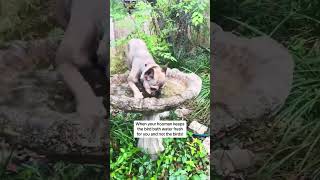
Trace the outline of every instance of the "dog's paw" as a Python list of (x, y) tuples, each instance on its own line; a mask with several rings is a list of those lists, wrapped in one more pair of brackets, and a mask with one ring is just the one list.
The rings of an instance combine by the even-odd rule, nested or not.
[(97, 130), (102, 122), (103, 122), (105, 117), (107, 114), (105, 107), (103, 105), (102, 100), (104, 99), (100, 98), (96, 98), (94, 99), (89, 101), (85, 103), (80, 103), (77, 108), (80, 118), (80, 122), (79, 123), (81, 130), (88, 130), (93, 132), (93, 131)]

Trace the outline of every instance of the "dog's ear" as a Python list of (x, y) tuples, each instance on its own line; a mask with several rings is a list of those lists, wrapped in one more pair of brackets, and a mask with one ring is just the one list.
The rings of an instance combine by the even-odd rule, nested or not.
[(152, 67), (148, 69), (144, 74), (144, 79), (148, 81), (154, 78), (154, 68)]
[[(145, 68), (146, 67), (143, 72), (142, 72), (140, 76), (140, 80), (144, 81), (145, 80), (149, 79), (153, 79), (154, 75), (154, 68), (159, 66), (149, 64), (145, 64)], [(146, 78), (146, 77), (150, 77), (151, 78)]]
[(165, 73), (166, 73), (168, 66), (169, 63), (166, 63), (165, 65), (161, 67), (162, 71)]

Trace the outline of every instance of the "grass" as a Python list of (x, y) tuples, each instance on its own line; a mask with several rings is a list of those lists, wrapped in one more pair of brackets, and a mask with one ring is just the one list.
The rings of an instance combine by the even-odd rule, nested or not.
[(278, 123), (281, 128), (279, 132), (279, 145), (275, 150), (275, 154), (270, 159), (270, 163), (266, 164), (260, 171), (260, 173), (273, 175), (274, 174), (279, 174), (283, 168), (294, 172), (298, 175), (308, 176), (318, 179), (320, 176), (317, 167), (320, 162), (318, 162), (320, 149), (317, 145), (319, 142), (319, 133), (320, 129), (319, 116), (319, 101), (320, 96), (319, 75), (317, 73), (320, 63), (320, 58), (318, 57), (314, 59), (304, 59), (296, 58), (296, 67), (293, 88), (285, 106), (276, 117)]
[(210, 123), (210, 53), (205, 50), (201, 48), (197, 48), (194, 53), (183, 56), (175, 63), (172, 63), (172, 67), (180, 69), (188, 73), (194, 73), (200, 76), (200, 77), (202, 81), (202, 88), (200, 93), (197, 98), (193, 101), (191, 103), (191, 107), (195, 110), (189, 118), (189, 120), (193, 120), (195, 119), (202, 123), (209, 125)]
[(32, 39), (46, 37), (48, 33), (54, 26), (50, 17), (48, 14), (49, 10), (49, 2), (42, 0), (0, 0), (0, 43), (6, 42), (10, 40), (30, 40)]
[(320, 61), (320, 50), (319, 46), (320, 38), (319, 34), (320, 26), (320, 14), (318, 10), (320, 7), (320, 1), (314, 1), (282, 0), (275, 2), (266, 0), (254, 1), (247, 0), (243, 1), (234, 1), (238, 6), (236, 7), (230, 2), (220, 7), (219, 1), (215, 2), (216, 11), (215, 20), (220, 25), (227, 30), (231, 30), (235, 33), (242, 36), (251, 37), (259, 35), (266, 35), (275, 39), (286, 46), (294, 58), (295, 63), (294, 80), (291, 92), (284, 107), (278, 112), (274, 118), (273, 126), (275, 127), (271, 132), (276, 143), (275, 148), (270, 152), (265, 152), (268, 157), (256, 175), (260, 179), (283, 179), (295, 177), (308, 177), (314, 179), (320, 179), (320, 154), (320, 147), (318, 146), (320, 138), (319, 132), (320, 124), (319, 117), (320, 79), (319, 69)]

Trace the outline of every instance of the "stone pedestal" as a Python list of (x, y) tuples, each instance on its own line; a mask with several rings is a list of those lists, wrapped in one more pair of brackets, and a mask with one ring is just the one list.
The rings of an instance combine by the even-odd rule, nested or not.
[[(162, 143), (162, 138), (139, 138), (138, 141), (138, 147), (142, 149), (146, 152), (150, 154), (152, 159), (156, 159), (158, 154), (159, 153), (163, 151), (164, 151), (164, 147)], [(143, 120), (150, 121), (160, 121), (160, 118), (159, 113), (146, 113), (148, 114), (144, 114), (144, 116)]]

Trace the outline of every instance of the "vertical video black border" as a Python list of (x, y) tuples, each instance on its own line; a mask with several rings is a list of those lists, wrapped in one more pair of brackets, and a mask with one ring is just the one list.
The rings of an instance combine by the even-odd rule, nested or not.
[(106, 100), (105, 104), (107, 108), (107, 115), (105, 121), (105, 133), (103, 137), (107, 139), (102, 140), (105, 144), (103, 145), (104, 156), (105, 154), (104, 159), (105, 159), (104, 163), (104, 167), (105, 179), (110, 179), (110, 120), (110, 71), (110, 1), (106, 0), (106, 18), (107, 16), (105, 27), (105, 32), (103, 33), (107, 33), (107, 44), (106, 46), (108, 50), (107, 49), (106, 69), (106, 82), (108, 90), (107, 89), (105, 101)]
[(214, 62), (213, 64), (214, 58), (214, 47), (212, 29), (213, 28), (212, 26), (214, 11), (214, 4), (215, 0), (210, 0), (210, 24), (209, 29), (210, 47), (210, 88), (210, 128), (209, 126), (210, 132), (210, 154), (209, 158), (210, 162), (210, 171), (214, 169), (213, 167), (212, 156), (213, 150), (214, 152), (213, 145), (213, 137), (214, 139), (213, 131), (214, 123), (213, 125), (214, 98), (214, 85), (213, 87), (214, 81)]

